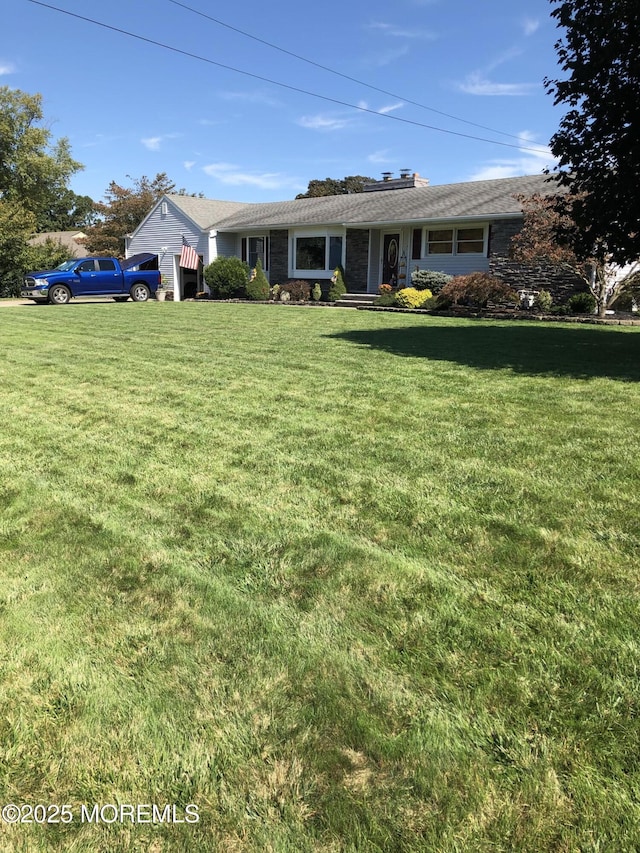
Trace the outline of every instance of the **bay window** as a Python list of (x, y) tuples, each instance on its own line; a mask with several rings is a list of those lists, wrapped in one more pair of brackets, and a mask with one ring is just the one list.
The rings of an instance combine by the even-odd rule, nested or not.
[(343, 264), (343, 233), (332, 233), (325, 230), (315, 231), (297, 231), (293, 233), (292, 239), (290, 265), (290, 272), (292, 276), (301, 277), (330, 277), (337, 266)]

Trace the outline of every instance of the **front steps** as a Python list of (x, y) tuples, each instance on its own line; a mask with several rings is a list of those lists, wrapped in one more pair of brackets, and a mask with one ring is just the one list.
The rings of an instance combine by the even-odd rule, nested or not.
[(338, 300), (333, 304), (337, 307), (349, 308), (368, 307), (372, 305), (379, 294), (367, 293), (362, 292), (360, 293), (346, 293)]

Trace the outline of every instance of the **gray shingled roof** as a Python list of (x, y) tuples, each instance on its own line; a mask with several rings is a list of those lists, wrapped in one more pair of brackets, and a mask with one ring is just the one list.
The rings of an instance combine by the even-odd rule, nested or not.
[(201, 228), (205, 230), (217, 225), (220, 220), (228, 217), (237, 211), (250, 205), (240, 202), (214, 200), (174, 194), (167, 196), (175, 206), (181, 210), (194, 222)]
[[(355, 227), (382, 223), (440, 220), (456, 218), (519, 215), (523, 210), (514, 196), (518, 194), (549, 193), (552, 189), (543, 175), (527, 176), (443, 185), (379, 191), (268, 203), (240, 204), (224, 218), (217, 217), (218, 211), (212, 205), (234, 205), (229, 202), (210, 202), (212, 215), (206, 226), (231, 231), (255, 227), (272, 228), (312, 225), (346, 225)], [(204, 213), (206, 200), (181, 197), (181, 201), (202, 202)]]

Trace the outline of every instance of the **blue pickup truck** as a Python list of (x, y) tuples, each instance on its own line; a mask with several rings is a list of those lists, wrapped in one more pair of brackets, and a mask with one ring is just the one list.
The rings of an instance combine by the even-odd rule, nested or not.
[(116, 301), (125, 301), (130, 298), (137, 302), (145, 302), (156, 292), (161, 282), (161, 275), (158, 269), (157, 254), (142, 253), (122, 261), (109, 257), (88, 257), (66, 261), (53, 270), (30, 273), (25, 276), (21, 290), (21, 297), (31, 299), (37, 302), (47, 302), (58, 305), (67, 304), (72, 297), (103, 296), (111, 296)]

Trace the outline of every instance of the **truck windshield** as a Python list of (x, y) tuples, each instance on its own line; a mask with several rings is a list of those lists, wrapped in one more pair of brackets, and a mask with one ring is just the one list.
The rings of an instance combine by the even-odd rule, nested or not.
[(69, 260), (62, 263), (55, 269), (62, 271), (67, 271), (73, 268), (73, 266), (77, 263), (77, 259), (73, 260)]

